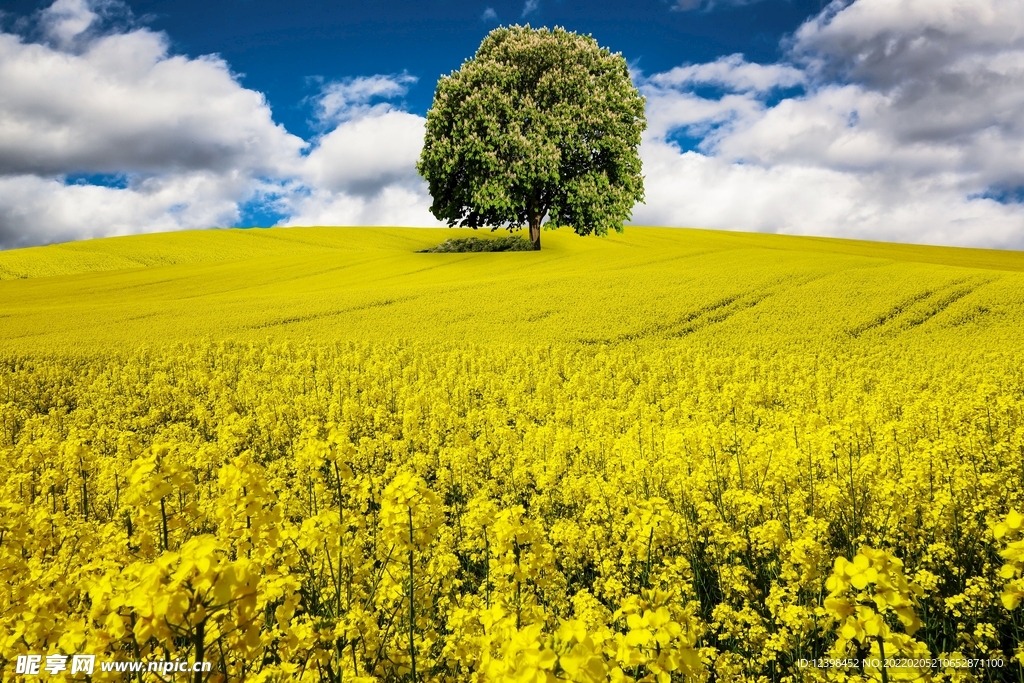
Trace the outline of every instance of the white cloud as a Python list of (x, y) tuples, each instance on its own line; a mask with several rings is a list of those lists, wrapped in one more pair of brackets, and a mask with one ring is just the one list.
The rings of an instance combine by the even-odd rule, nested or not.
[(495, 22), (498, 18), (497, 12), (495, 11), (493, 7), (487, 7), (484, 11), (481, 16), (481, 21), (487, 23)]
[(669, 92), (659, 92), (646, 89), (647, 105), (648, 139), (661, 139), (680, 130), (692, 138), (701, 139), (701, 147), (710, 147), (721, 132), (729, 130), (731, 124), (739, 119), (759, 117), (765, 108), (760, 101), (752, 97), (741, 95), (728, 95), (716, 100), (699, 97), (691, 93)]
[(77, 172), (120, 172), (151, 173), (205, 169), (218, 170), (246, 168), (255, 173), (275, 173), (296, 156), (305, 143), (274, 123), (264, 96), (240, 86), (224, 61), (214, 57), (189, 58), (169, 55), (165, 36), (141, 28), (127, 33), (102, 36), (90, 42), (81, 53), (67, 52), (44, 45), (23, 42), (19, 36), (0, 32), (0, 173), (52, 175)]
[(278, 208), (288, 215), (283, 225), (395, 225), (422, 226), (439, 224), (428, 211), (431, 202), (426, 185), (415, 168), (423, 143), (425, 119), (397, 108), (388, 102), (373, 102), (378, 99), (391, 99), (403, 96), (415, 79), (406, 74), (357, 78), (325, 85), (318, 103), (321, 120), (333, 123), (334, 127), (317, 139), (315, 146), (304, 160), (298, 172), (301, 184), (279, 200)]
[(320, 139), (318, 145), (308, 156), (302, 170), (302, 176), (309, 186), (337, 192), (352, 192), (358, 194), (372, 194), (386, 185), (397, 184), (412, 186), (422, 182), (414, 168), (423, 144), (425, 119), (403, 111), (380, 112), (343, 122)]
[(322, 124), (334, 124), (369, 115), (391, 111), (394, 107), (390, 102), (378, 102), (371, 105), (371, 100), (386, 100), (404, 96), (408, 91), (408, 87), (416, 82), (417, 78), (407, 73), (392, 75), (377, 75), (366, 77), (356, 77), (326, 84), (317, 100), (317, 115)]
[(398, 184), (388, 185), (371, 195), (363, 195), (333, 192), (319, 188), (306, 194), (293, 194), (287, 201), (285, 205), (292, 216), (281, 225), (290, 226), (355, 225), (409, 226), (416, 227), (441, 225), (429, 214), (430, 198), (424, 187), (421, 191)]
[(668, 87), (675, 88), (703, 84), (717, 85), (732, 90), (744, 92), (753, 91), (763, 92), (779, 88), (789, 88), (806, 84), (806, 75), (802, 70), (792, 66), (779, 64), (764, 65), (746, 62), (741, 54), (733, 54), (709, 63), (679, 66), (668, 71), (654, 75), (647, 80), (651, 84), (664, 88)]
[(1018, 51), (1024, 47), (1024, 17), (1019, 0), (861, 0), (853, 2), (834, 0), (821, 14), (807, 22), (796, 32), (792, 44), (794, 56), (828, 72), (845, 74), (876, 87), (896, 86), (917, 80), (929, 81), (952, 64), (971, 57), (989, 57), (1008, 51)]
[(968, 200), (960, 190), (958, 177), (947, 175), (916, 178), (883, 173), (849, 173), (824, 167), (781, 163), (766, 166), (731, 162), (722, 158), (693, 152), (682, 153), (675, 146), (659, 141), (645, 141), (642, 149), (647, 201), (634, 210), (632, 223), (640, 225), (669, 225), (804, 235), (827, 235), (858, 239), (1005, 248), (1021, 248), (1022, 216), (1019, 208), (984, 199)]
[(239, 218), (238, 198), (250, 195), (254, 189), (252, 181), (227, 174), (195, 171), (164, 177), (152, 177), (139, 180), (123, 189), (90, 185), (66, 185), (60, 178), (45, 178), (32, 175), (0, 176), (0, 245), (9, 248), (95, 237), (230, 225)]
[[(104, 28), (104, 17), (128, 10), (112, 1), (59, 0), (36, 14), (34, 32), (42, 42), (32, 42), (17, 34), (0, 32), (0, 248), (114, 234), (228, 225), (239, 219), (239, 204), (260, 193), (264, 178), (297, 172), (305, 142), (276, 125), (263, 95), (241, 87), (224, 61), (212, 55), (193, 59), (170, 54), (166, 36), (141, 28), (118, 30)], [(124, 187), (112, 187), (66, 182), (71, 174), (115, 174), (127, 179)]]
[[(685, 66), (641, 80), (651, 125), (642, 148), (648, 203), (634, 211), (634, 222), (689, 225), (979, 246), (1024, 247), (1024, 205), (987, 198), (1024, 186), (1024, 16), (1017, 3), (998, 0), (859, 0), (834, 3), (799, 29), (789, 44), (790, 64), (752, 65), (734, 56), (706, 64)], [(682, 150), (671, 141), (676, 130), (701, 139), (697, 152)], [(773, 88), (803, 86), (804, 92), (770, 104), (767, 95)], [(714, 84), (724, 91), (721, 97), (698, 97), (692, 89), (699, 84)]]
[(87, 31), (99, 17), (85, 0), (57, 0), (51, 5), (40, 12), (41, 27), (46, 36), (55, 42), (58, 46), (66, 47), (72, 44), (75, 39)]
[[(111, 0), (60, 0), (35, 15), (37, 43), (17, 34), (0, 32), (0, 248), (117, 234), (231, 225), (240, 219), (242, 204), (262, 202), (287, 213), (295, 221), (347, 223), (360, 221), (434, 225), (424, 187), (414, 168), (422, 143), (423, 120), (385, 101), (403, 96), (415, 78), (406, 74), (348, 79), (325, 85), (314, 106), (324, 132), (309, 144), (276, 124), (262, 94), (242, 87), (223, 60), (215, 56), (192, 58), (170, 53), (166, 36), (143, 28), (112, 29), (104, 26), (104, 16), (127, 9)], [(69, 175), (115, 174), (127, 180), (123, 188), (69, 182)]]
[(539, 10), (540, 0), (526, 0), (521, 16), (523, 18), (536, 11)]

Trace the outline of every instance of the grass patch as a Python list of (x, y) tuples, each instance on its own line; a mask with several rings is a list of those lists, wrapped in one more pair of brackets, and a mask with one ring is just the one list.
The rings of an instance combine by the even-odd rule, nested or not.
[(437, 246), (419, 251), (418, 253), (451, 253), (484, 252), (534, 251), (533, 242), (517, 235), (510, 236), (491, 239), (474, 237), (449, 239)]

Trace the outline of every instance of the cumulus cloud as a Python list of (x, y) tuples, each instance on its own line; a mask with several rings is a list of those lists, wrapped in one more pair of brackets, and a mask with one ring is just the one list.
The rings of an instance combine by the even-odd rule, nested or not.
[[(754, 120), (764, 115), (766, 108), (763, 100), (766, 95), (774, 91), (806, 86), (806, 73), (790, 65), (761, 65), (745, 61), (742, 55), (734, 54), (709, 63), (680, 66), (646, 78), (638, 74), (647, 102), (648, 138), (658, 140), (677, 130), (684, 130), (688, 136), (702, 139), (704, 148), (711, 148), (723, 124)], [(697, 95), (692, 89), (707, 86), (717, 88), (722, 94), (715, 98)]]
[(283, 225), (436, 225), (438, 221), (429, 213), (430, 199), (425, 182), (419, 176), (415, 167), (423, 145), (425, 118), (405, 111), (390, 101), (404, 96), (416, 79), (404, 73), (354, 78), (324, 86), (316, 107), (320, 120), (335, 126), (318, 138), (299, 170), (300, 187), (279, 200), (278, 207), (288, 216)]
[(93, 11), (85, 0), (56, 0), (52, 5), (42, 10), (40, 14), (40, 27), (45, 35), (61, 47), (68, 47), (72, 45), (74, 40), (86, 32), (96, 21), (99, 17), (98, 13)]
[[(406, 73), (394, 75), (376, 75), (368, 77), (356, 77), (326, 84), (323, 88), (316, 102), (317, 116), (322, 124), (334, 124), (370, 115), (386, 113), (395, 109), (395, 105), (387, 100), (403, 96), (408, 92), (408, 87), (417, 81), (416, 77)], [(373, 100), (384, 100), (372, 104)]]
[(789, 65), (779, 64), (764, 65), (746, 62), (741, 54), (733, 54), (709, 63), (678, 66), (666, 72), (656, 74), (646, 80), (649, 84), (664, 88), (677, 88), (696, 85), (717, 85), (736, 91), (747, 92), (751, 91), (764, 92), (779, 88), (789, 88), (806, 84), (806, 75), (803, 70)]
[(230, 225), (239, 219), (238, 200), (254, 192), (252, 181), (227, 174), (200, 171), (136, 179), (126, 189), (93, 185), (65, 184), (61, 178), (46, 178), (32, 175), (0, 176), (0, 246), (10, 248), (96, 237), (177, 230), (190, 228)]
[[(126, 7), (109, 2), (59, 0), (36, 14), (27, 33), (39, 37), (35, 42), (15, 33), (0, 32), (0, 248), (95, 236), (232, 224), (239, 217), (238, 205), (258, 193), (265, 177), (295, 173), (306, 143), (273, 122), (269, 107), (261, 94), (242, 88), (224, 61), (211, 55), (194, 59), (170, 54), (166, 36), (143, 28), (113, 29), (103, 23), (108, 16), (127, 13)], [(114, 187), (67, 182), (69, 174), (95, 175), (111, 173), (125, 177), (124, 186)]]
[(40, 44), (25, 43), (15, 34), (0, 35), (0, 174), (51, 175), (72, 172), (118, 172), (151, 173), (171, 171), (250, 169), (255, 173), (275, 173), (301, 150), (305, 143), (273, 122), (268, 104), (259, 93), (240, 87), (224, 61), (214, 57), (188, 58), (169, 55), (165, 36), (142, 29), (95, 39), (80, 53), (70, 53)]
[(907, 178), (879, 172), (855, 174), (818, 166), (787, 164), (762, 165), (734, 163), (724, 159), (691, 151), (683, 152), (665, 143), (645, 144), (643, 151), (647, 203), (636, 208), (633, 223), (644, 225), (674, 225), (802, 235), (835, 236), (860, 239), (970, 246), (1014, 248), (1021, 247), (1022, 217), (1019, 207), (1005, 205), (988, 198), (967, 199), (956, 176), (940, 174), (931, 177)]
[(816, 70), (839, 74), (882, 88), (901, 86), (909, 82), (928, 82), (957, 63), (1018, 51), (1024, 48), (1024, 15), (1017, 0), (863, 0), (852, 1), (834, 0), (824, 11), (801, 26), (792, 40), (793, 56), (814, 66)]
[[(801, 27), (788, 43), (787, 63), (755, 66), (734, 55), (709, 64), (688, 65), (641, 80), (651, 125), (643, 146), (648, 203), (633, 212), (636, 223), (676, 224), (977, 246), (1024, 247), (1024, 205), (1008, 201), (1024, 183), (1024, 21), (1018, 4), (1001, 0), (908, 0), (835, 2)], [(678, 132), (701, 139), (696, 151), (681, 149), (672, 139)], [(693, 89), (700, 84), (715, 84), (722, 92), (716, 97), (699, 97)], [(771, 91), (796, 87), (799, 93), (780, 98)]]
[(430, 199), (426, 191), (397, 184), (383, 186), (376, 193), (368, 194), (338, 193), (318, 188), (291, 195), (284, 204), (291, 215), (282, 225), (289, 226), (354, 225), (411, 226), (441, 226), (429, 213)]
[(423, 142), (425, 121), (422, 117), (402, 111), (388, 111), (345, 121), (323, 136), (304, 164), (302, 175), (309, 185), (332, 191), (360, 194), (373, 194), (387, 185), (398, 184), (409, 186), (419, 185), (420, 180), (415, 168)]
[[(300, 222), (337, 223), (366, 222), (434, 223), (414, 164), (422, 144), (424, 120), (389, 102), (402, 96), (416, 79), (406, 74), (348, 79), (325, 85), (313, 103), (321, 134), (308, 143), (277, 124), (263, 95), (241, 86), (227, 64), (217, 56), (188, 57), (170, 53), (168, 37), (125, 21), (117, 28), (106, 20), (113, 15), (127, 16), (127, 8), (113, 0), (58, 0), (38, 13), (23, 34), (0, 32), (0, 248), (116, 234), (233, 225), (241, 218), (240, 206), (264, 203)], [(72, 181), (74, 176), (89, 178), (110, 173), (125, 179), (118, 187)]]

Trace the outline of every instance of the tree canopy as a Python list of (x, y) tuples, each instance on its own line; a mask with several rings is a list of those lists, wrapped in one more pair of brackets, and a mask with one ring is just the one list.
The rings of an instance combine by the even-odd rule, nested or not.
[(564, 30), (515, 26), (497, 28), (487, 35), (474, 56), (449, 75), (439, 79), (431, 109), (427, 113), (426, 135), (418, 170), (428, 182), (432, 200), (431, 212), (450, 226), (519, 228), (528, 224), (535, 250), (540, 248), (540, 225), (546, 215), (555, 226), (569, 225), (578, 234), (607, 234), (610, 227), (620, 232), (635, 203), (645, 198), (638, 149), (645, 125), (644, 100), (630, 79), (625, 58), (602, 47), (592, 38)]

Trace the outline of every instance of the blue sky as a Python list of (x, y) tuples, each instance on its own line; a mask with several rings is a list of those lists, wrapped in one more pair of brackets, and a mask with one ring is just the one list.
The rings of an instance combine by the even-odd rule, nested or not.
[(414, 168), (436, 79), (470, 57), (488, 30), (500, 24), (558, 25), (587, 34), (625, 56), (647, 104), (649, 127), (641, 147), (648, 198), (633, 211), (633, 223), (1024, 249), (1024, 15), (1017, 0), (645, 0), (619, 4), (557, 0), (322, 3), (318, 2), (123, 0), (7, 0), (0, 15), (0, 249), (115, 234), (220, 226), (335, 224), (437, 225), (427, 210), (429, 197)]
[[(287, 3), (265, 0), (228, 0), (213, 2), (170, 0), (131, 0), (125, 4), (138, 23), (168, 35), (174, 52), (194, 56), (219, 53), (241, 77), (240, 83), (267, 96), (276, 119), (290, 131), (304, 137), (311, 137), (309, 100), (319, 92), (318, 83), (353, 77), (406, 72), (419, 78), (404, 97), (409, 110), (424, 115), (430, 105), (437, 77), (454, 69), (471, 56), (488, 31), (499, 24), (526, 23), (536, 26), (558, 25), (577, 32), (592, 34), (602, 45), (622, 54), (632, 66), (649, 73), (663, 71), (687, 62), (707, 62), (726, 54), (743, 53), (750, 62), (774, 62), (781, 56), (780, 41), (827, 4), (821, 0), (777, 0), (698, 7), (684, 12), (665, 0), (642, 0), (638, 2), (579, 2), (540, 0), (524, 16), (525, 2), (388, 1), (329, 3), (298, 0)], [(8, 1), (9, 24), (48, 7), (51, 1)]]
[[(822, 8), (822, 0), (767, 0), (739, 6), (721, 6), (711, 10), (679, 11), (663, 0), (641, 0), (637, 2), (578, 2), (542, 0), (524, 17), (524, 2), (453, 2), (447, 1), (338, 3), (300, 2), (283, 3), (264, 0), (227, 0), (223, 2), (130, 1), (135, 15), (152, 17), (146, 24), (169, 33), (177, 50), (192, 55), (220, 53), (235, 70), (244, 74), (241, 83), (267, 95), (276, 119), (297, 135), (310, 136), (313, 132), (306, 124), (310, 112), (303, 99), (317, 94), (316, 80), (339, 80), (347, 77), (408, 72), (419, 79), (404, 97), (410, 111), (424, 115), (430, 105), (437, 76), (450, 72), (473, 54), (486, 32), (498, 24), (527, 23), (536, 26), (560, 25), (572, 31), (592, 34), (602, 45), (623, 54), (631, 65), (648, 73), (666, 70), (683, 63), (712, 61), (719, 56), (740, 52), (750, 61), (775, 62), (780, 56), (780, 39)], [(489, 7), (495, 17), (483, 18)]]

